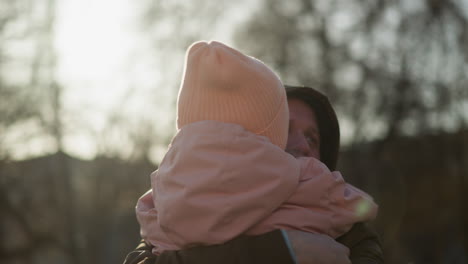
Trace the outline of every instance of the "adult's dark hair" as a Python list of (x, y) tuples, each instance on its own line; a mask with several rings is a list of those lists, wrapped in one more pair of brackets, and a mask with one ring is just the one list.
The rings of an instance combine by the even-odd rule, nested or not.
[(295, 86), (285, 85), (286, 91), (288, 98), (296, 98), (302, 100), (314, 110), (317, 118), (320, 135), (320, 151), (321, 161), (331, 170), (335, 170), (338, 158), (340, 139), (340, 134), (339, 125), (336, 114), (328, 99), (328, 97), (313, 88), (304, 86)]

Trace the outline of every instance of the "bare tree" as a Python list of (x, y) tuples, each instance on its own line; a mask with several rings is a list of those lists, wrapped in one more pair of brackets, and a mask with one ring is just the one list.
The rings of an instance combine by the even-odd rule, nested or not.
[[(55, 0), (35, 1), (5, 1), (0, 1), (1, 10), (0, 43), (0, 94), (2, 101), (0, 108), (0, 130), (2, 135), (9, 133), (19, 133), (32, 127), (20, 127), (31, 122), (38, 134), (28, 134), (22, 140), (32, 137), (51, 138), (58, 156), (47, 175), (35, 175), (42, 180), (33, 188), (30, 174), (19, 177), (12, 177), (15, 173), (9, 169), (0, 171), (3, 179), (0, 185), (2, 192), (2, 216), (20, 224), (17, 232), (26, 234), (25, 242), (18, 248), (1, 247), (2, 259), (24, 259), (29, 262), (39, 250), (46, 250), (36, 245), (49, 246), (69, 256), (73, 263), (80, 263), (76, 242), (74, 195), (68, 160), (63, 152), (63, 125), (61, 119), (63, 114), (62, 101), (62, 86), (56, 82), (56, 60), (54, 44)], [(3, 165), (11, 150), (19, 146), (14, 142), (6, 142), (0, 146), (8, 146), (0, 150)], [(51, 221), (46, 223), (37, 220), (45, 217)], [(2, 228), (8, 228), (15, 225), (11, 222)], [(40, 194), (45, 191), (37, 187), (47, 188), (46, 195)], [(62, 217), (66, 218), (66, 226), (61, 221)], [(25, 51), (22, 46), (29, 47)], [(18, 199), (18, 194), (24, 195)]]
[(11, 43), (23, 40), (28, 36), (30, 28), (21, 28), (16, 32), (11, 32), (10, 28), (15, 22), (23, 17), (22, 5), (26, 4), (26, 1), (14, 1), (16, 2), (2, 0), (0, 3), (2, 11), (0, 14), (0, 96), (1, 100), (0, 109), (0, 158), (5, 159), (8, 157), (8, 149), (5, 142), (5, 136), (11, 127), (13, 127), (26, 120), (37, 117), (36, 112), (35, 104), (33, 104), (34, 98), (28, 91), (26, 87), (11, 81), (11, 77), (13, 65), (12, 66)]
[(465, 105), (468, 98), (466, 68), (468, 30), (467, 26), (466, 1), (418, 1), (418, 4), (404, 1), (320, 1), (296, 0), (292, 1), (264, 1), (264, 5), (245, 27), (239, 28), (237, 39), (239, 45), (274, 66), (281, 74), (285, 82), (313, 85), (326, 92), (338, 108), (341, 118), (349, 120), (353, 125), (347, 128), (352, 130), (351, 142), (361, 142), (373, 139), (446, 130), (453, 131), (466, 126), (468, 119)]

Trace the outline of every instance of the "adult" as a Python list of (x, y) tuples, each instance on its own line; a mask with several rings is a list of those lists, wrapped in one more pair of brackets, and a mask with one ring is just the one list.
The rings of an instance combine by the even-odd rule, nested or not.
[[(152, 255), (150, 246), (143, 242), (133, 251), (128, 254), (124, 264), (144, 264), (175, 263), (179, 264), (196, 263), (294, 263), (302, 264), (327, 263), (345, 264), (350, 263), (383, 263), (382, 250), (377, 234), (365, 223), (357, 223), (349, 232), (335, 240), (325, 235), (315, 234), (292, 230), (291, 231), (277, 230), (257, 236), (242, 236), (220, 245), (197, 247), (176, 251), (167, 251), (158, 256)], [(286, 151), (296, 157), (313, 157), (319, 159), (328, 166), (330, 170), (335, 170), (338, 157), (340, 132), (337, 117), (327, 97), (314, 89), (308, 87), (286, 86), (290, 116), (290, 121)]]

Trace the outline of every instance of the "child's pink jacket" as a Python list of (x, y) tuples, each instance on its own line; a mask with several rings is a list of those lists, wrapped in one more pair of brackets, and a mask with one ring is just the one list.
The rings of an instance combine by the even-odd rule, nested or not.
[(154, 246), (154, 253), (200, 245), (219, 244), (230, 240), (241, 234), (260, 234), (276, 229), (292, 229), (324, 234), (335, 238), (347, 232), (354, 223), (372, 220), (376, 217), (378, 207), (369, 195), (345, 182), (339, 172), (330, 172), (328, 168), (318, 160), (313, 158), (295, 158), (278, 147), (269, 142), (267, 138), (250, 133), (239, 125), (209, 121), (202, 121), (185, 126), (180, 130), (174, 139), (158, 170), (151, 174), (152, 189), (140, 198), (136, 207), (137, 218), (140, 224), (142, 237)]

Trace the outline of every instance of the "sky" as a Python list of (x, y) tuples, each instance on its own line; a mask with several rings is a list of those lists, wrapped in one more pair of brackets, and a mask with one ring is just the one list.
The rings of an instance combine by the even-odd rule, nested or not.
[[(129, 119), (144, 118), (155, 120), (159, 124), (163, 124), (160, 129), (172, 134), (173, 124), (173, 111), (176, 92), (173, 88), (179, 85), (161, 85), (162, 81), (161, 75), (165, 66), (163, 61), (148, 56), (146, 51), (152, 48), (150, 40), (142, 30), (137, 2), (129, 0), (62, 0), (57, 2), (55, 29), (55, 47), (57, 54), (57, 80), (65, 88), (63, 100), (72, 124), (64, 139), (65, 149), (68, 153), (81, 158), (92, 159), (96, 153), (98, 147), (95, 143), (95, 135), (100, 133), (107, 125), (109, 113), (119, 111)], [(231, 34), (237, 19), (243, 19), (238, 14), (246, 12), (240, 8), (230, 17), (224, 17), (220, 29), (207, 37), (231, 43)], [(160, 159), (166, 148), (162, 146), (155, 150), (155, 162)], [(73, 121), (73, 116), (81, 116), (81, 122)], [(181, 59), (180, 66), (184, 63)]]
[(65, 76), (69, 78), (88, 79), (98, 79), (104, 76), (108, 77), (110, 72), (118, 68), (119, 61), (122, 61), (132, 44), (133, 39), (131, 26), (131, 5), (125, 0), (82, 0), (78, 1), (70, 0), (58, 1), (58, 5), (55, 29), (56, 37), (56, 46), (61, 63), (60, 68), (65, 70), (62, 74), (71, 74), (67, 70), (81, 68), (80, 66), (87, 66), (86, 72), (80, 72), (75, 76)]
[[(101, 149), (100, 143), (111, 145), (119, 145), (120, 149), (128, 149), (124, 146), (129, 141), (112, 124), (110, 120), (111, 114), (117, 114), (128, 122), (129, 126), (138, 127), (140, 120), (154, 123), (159, 136), (165, 141), (175, 130), (175, 103), (180, 80), (176, 75), (168, 77), (168, 70), (182, 73), (184, 49), (180, 51), (180, 57), (175, 57), (155, 48), (153, 40), (149, 36), (166, 34), (168, 39), (176, 38), (178, 32), (174, 32), (174, 26), (170, 24), (167, 29), (159, 27), (156, 32), (144, 31), (141, 23), (142, 2), (127, 0), (60, 0), (56, 2), (54, 33), (54, 47), (57, 59), (55, 77), (63, 89), (62, 99), (65, 111), (63, 115), (65, 131), (63, 140), (65, 152), (78, 158), (93, 159)], [(208, 40), (215, 39), (234, 46), (232, 36), (236, 27), (244, 21), (258, 8), (261, 0), (240, 0), (235, 4), (230, 4), (226, 7), (221, 19), (209, 29), (203, 30), (200, 39)], [(51, 138), (35, 138), (24, 135), (29, 140), (20, 148), (14, 148), (13, 158), (22, 159), (54, 152), (55, 148)], [(167, 149), (165, 142), (153, 149), (150, 158), (158, 164)], [(166, 58), (177, 61), (169, 66)]]
[[(80, 113), (95, 132), (104, 128), (106, 120), (106, 114), (116, 108), (116, 104), (123, 99), (129, 88), (133, 76), (128, 76), (132, 66), (128, 64), (129, 57), (136, 48), (141, 37), (136, 28), (135, 9), (130, 0), (63, 0), (57, 2), (55, 29), (55, 47), (57, 54), (57, 79), (65, 89), (63, 100), (67, 110), (73, 113)], [(96, 147), (91, 138), (93, 136), (78, 128), (79, 132), (73, 133), (65, 138), (66, 150), (72, 154), (85, 158), (92, 158), (96, 151)]]
[(128, 75), (130, 68), (128, 64), (129, 57), (136, 48), (141, 37), (136, 30), (134, 9), (129, 0), (61, 0), (58, 7), (55, 30), (56, 38), (55, 45), (58, 60), (57, 71), (57, 76), (60, 82), (64, 84), (67, 90), (65, 99), (67, 104), (89, 104), (101, 110), (105, 110), (112, 106), (124, 94), (129, 84)]
[[(175, 77), (167, 77), (167, 68), (176, 66), (176, 71), (182, 71), (184, 50), (180, 50), (180, 55), (174, 64), (169, 67), (166, 58), (173, 60), (172, 54), (153, 55), (158, 53), (155, 43), (149, 36), (165, 34), (170, 37), (176, 37), (178, 32), (173, 32), (175, 27), (160, 28), (155, 32), (144, 31), (141, 24), (141, 2), (128, 0), (58, 0), (57, 5), (54, 31), (55, 35), (54, 47), (57, 55), (56, 78), (64, 89), (63, 100), (65, 107), (65, 124), (66, 128), (64, 142), (66, 152), (79, 158), (92, 159), (100, 149), (99, 141), (114, 141), (118, 144), (126, 144), (125, 138), (116, 132), (101, 140), (98, 135), (108, 135), (110, 113), (115, 113), (128, 120), (129, 125), (138, 126), (140, 120), (149, 120), (157, 125), (158, 134), (163, 138), (174, 132), (175, 101), (180, 80)], [(237, 3), (229, 5), (229, 12), (222, 13), (222, 18), (212, 28), (206, 29), (200, 39), (216, 39), (233, 45), (232, 34), (237, 26), (259, 7), (260, 0), (241, 0)], [(36, 140), (28, 143), (26, 148), (16, 153), (15, 158), (20, 159), (55, 151), (47, 141)], [(166, 149), (165, 143), (154, 149), (152, 161), (159, 162)], [(338, 24), (345, 25), (349, 24), (349, 17), (337, 16)], [(343, 141), (352, 136), (349, 129), (342, 129), (342, 137)], [(340, 119), (341, 128), (352, 127), (349, 121)], [(177, 0), (166, 0), (171, 3)], [(189, 3), (180, 0), (179, 3)]]

